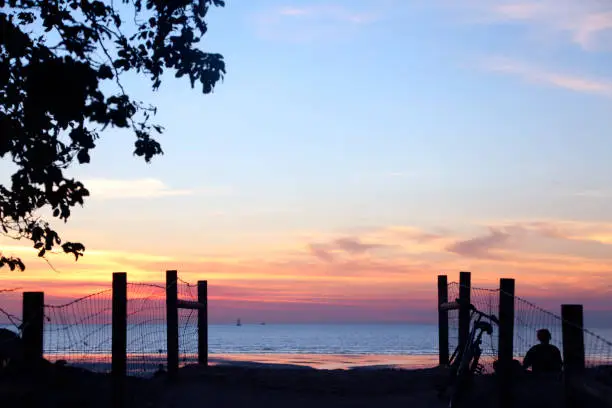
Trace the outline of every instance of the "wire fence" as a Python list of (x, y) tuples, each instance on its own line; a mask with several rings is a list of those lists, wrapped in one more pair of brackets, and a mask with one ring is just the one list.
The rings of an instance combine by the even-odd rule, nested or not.
[[(82, 367), (95, 372), (110, 372), (111, 366), (112, 331), (112, 289), (107, 289), (61, 305), (45, 305), (44, 356), (49, 361), (67, 360), (72, 365)], [(166, 286), (147, 283), (127, 283), (127, 374), (137, 376), (148, 376), (161, 369), (165, 369), (167, 352), (166, 311)], [(197, 311), (179, 309), (179, 348), (181, 365), (197, 361), (197, 328), (196, 321)], [(197, 300), (197, 286), (181, 280), (178, 284), (178, 298), (185, 300)]]
[[(112, 324), (112, 289), (106, 289), (61, 305), (45, 304), (44, 347), (44, 357), (51, 362), (65, 360), (74, 365), (98, 372), (109, 372), (111, 368)], [(129, 375), (148, 376), (165, 367), (167, 352), (166, 329), (166, 289), (164, 285), (145, 283), (127, 283), (128, 306), (127, 347), (127, 370)], [(552, 334), (552, 343), (562, 351), (562, 317), (515, 295), (514, 357), (521, 361), (532, 346), (537, 343), (536, 333), (538, 329), (547, 328)], [(583, 330), (587, 375), (602, 383), (612, 386), (612, 343), (599, 334), (587, 329)], [(197, 309), (179, 309), (179, 362), (181, 366), (197, 362)], [(471, 302), (478, 309), (489, 314), (498, 315), (500, 290), (471, 287)], [(493, 364), (497, 357), (498, 331), (495, 327), (492, 336), (483, 337), (482, 373), (493, 373)], [(197, 286), (179, 278), (177, 283), (178, 299), (197, 302)], [(458, 310), (449, 311), (449, 345), (452, 352), (458, 345)], [(0, 308), (0, 317), (18, 334), (22, 323), (20, 318)], [(0, 290), (2, 302), (18, 304), (21, 299), (20, 288)], [(459, 297), (459, 283), (453, 282), (448, 284), (448, 296), (451, 301)]]
[[(21, 318), (0, 306), (0, 322), (5, 322), (4, 326), (5, 325), (18, 332), (22, 323)], [(11, 288), (7, 289), (0, 289), (0, 299), (2, 299), (2, 304), (18, 304), (21, 300), (21, 288)]]
[[(479, 310), (485, 313), (497, 315), (497, 310), (499, 302), (499, 290), (471, 287), (471, 303)], [(483, 337), (482, 354), (480, 361), (483, 374), (489, 374), (493, 372), (493, 364), (497, 357), (497, 351), (498, 333), (495, 329), (492, 336), (487, 336)], [(459, 341), (459, 310), (451, 310), (449, 313), (449, 347), (451, 352), (457, 348)], [(448, 297), (449, 301), (453, 301), (459, 297), (460, 284), (456, 282), (452, 282), (448, 284)]]
[[(15, 357), (20, 352), (19, 347), (19, 341), (18, 334), (20, 331), (22, 324), (22, 319), (0, 306), (0, 322), (4, 323), (0, 329), (0, 368), (6, 360)], [(9, 289), (0, 289), (0, 298), (4, 302), (1, 304), (15, 304), (21, 300), (20, 288), (13, 288)]]
[(110, 371), (111, 356), (110, 356), (112, 333), (111, 321), (112, 305), (112, 292), (110, 288), (72, 301), (61, 305), (45, 305), (45, 318), (43, 336), (43, 342), (44, 357), (50, 361), (66, 360), (72, 364), (96, 371)]
[[(189, 364), (195, 364), (198, 360), (198, 332), (197, 321), (198, 311), (194, 309), (185, 309), (179, 308), (179, 365), (182, 366)], [(197, 288), (197, 284), (192, 284), (183, 280), (178, 277), (178, 298), (184, 300), (198, 302)]]
[[(562, 329), (564, 321), (561, 316), (545, 309), (519, 296), (514, 296), (515, 312), (513, 343), (513, 352), (514, 358), (522, 362), (529, 349), (539, 342), (537, 338), (537, 330), (542, 329), (548, 329), (551, 334), (551, 343), (557, 347), (563, 353)], [(585, 379), (589, 379), (606, 386), (612, 386), (612, 343), (599, 334), (582, 327), (584, 341), (585, 363)], [(472, 304), (480, 311), (498, 316), (499, 312), (499, 305), (500, 289), (477, 288), (472, 287), (470, 294)], [(495, 326), (492, 336), (483, 339), (483, 356), (481, 360), (484, 374), (493, 373), (493, 363), (497, 358), (498, 331)], [(459, 314), (458, 310), (451, 310), (449, 314), (449, 346), (453, 351), (457, 347)], [(451, 281), (448, 285), (448, 297), (450, 301), (459, 298), (459, 283)]]

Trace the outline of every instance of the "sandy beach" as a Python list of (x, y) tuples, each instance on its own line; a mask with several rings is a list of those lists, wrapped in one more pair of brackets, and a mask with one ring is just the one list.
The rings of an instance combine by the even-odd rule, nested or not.
[[(237, 364), (211, 366), (207, 368), (188, 366), (180, 370), (180, 379), (172, 384), (163, 376), (152, 379), (129, 378), (127, 389), (127, 406), (132, 408), (209, 407), (307, 407), (337, 407), (386, 406), (390, 407), (421, 406), (441, 407), (445, 404), (436, 398), (435, 386), (435, 369), (412, 370), (379, 369), (319, 370), (302, 366), (272, 365), (259, 365), (254, 363), (242, 366)], [(0, 389), (3, 406), (58, 407), (109, 407), (111, 394), (110, 379), (108, 375), (96, 374), (79, 369), (50, 366), (37, 378), (4, 377)]]
[[(301, 365), (254, 363), (241, 363), (237, 362), (202, 367), (192, 365), (180, 368), (178, 381), (172, 383), (163, 375), (151, 379), (127, 378), (126, 406), (133, 408), (226, 407), (265, 407), (269, 408), (334, 407), (444, 407), (449, 404), (437, 396), (436, 385), (443, 378), (444, 370), (436, 368), (406, 370), (394, 368), (366, 367), (349, 369), (323, 370)], [(47, 364), (34, 376), (17, 373), (6, 373), (0, 381), (0, 395), (2, 406), (55, 407), (69, 408), (74, 407), (94, 408), (111, 406), (111, 383), (108, 375), (89, 372), (78, 368)], [(560, 384), (543, 384), (529, 380), (518, 384), (520, 391), (515, 406), (523, 408), (534, 407), (562, 407)], [(477, 378), (473, 392), (468, 399), (482, 407), (494, 407), (498, 405), (494, 376), (482, 376)], [(534, 399), (534, 395), (541, 395), (546, 389), (546, 404)]]

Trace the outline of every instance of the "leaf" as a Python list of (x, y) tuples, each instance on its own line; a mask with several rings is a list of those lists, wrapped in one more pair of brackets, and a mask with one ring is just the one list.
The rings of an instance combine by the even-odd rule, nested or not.
[[(49, 208), (53, 217), (67, 222), (74, 207), (82, 204), (90, 192), (80, 183), (66, 175), (75, 173), (75, 167), (90, 162), (98, 140), (109, 126), (130, 129), (135, 136), (134, 154), (149, 162), (163, 151), (160, 144), (152, 138), (152, 133), (162, 134), (164, 129), (161, 125), (149, 123), (157, 108), (134, 101), (126, 82), (148, 81), (154, 90), (160, 89), (163, 80), (172, 80), (171, 70), (177, 78), (187, 76), (192, 87), (195, 82), (201, 83), (203, 93), (211, 92), (226, 70), (222, 55), (203, 52), (196, 43), (206, 35), (207, 26), (204, 17), (211, 6), (224, 6), (225, 2), (217, 0), (180, 0), (174, 1), (148, 0), (143, 4), (142, 0), (125, 0), (114, 8), (111, 1), (104, 0), (12, 1), (0, 0), (0, 23), (2, 30), (2, 56), (0, 60), (0, 112), (11, 112), (10, 117), (0, 115), (0, 157), (7, 157), (16, 167), (7, 188), (0, 184), (0, 200), (2, 215), (2, 233), (30, 240), (41, 257), (59, 245), (78, 260), (86, 248), (78, 243), (64, 243), (41, 216)], [(117, 28), (127, 22), (136, 21), (135, 30), (126, 35)], [(19, 261), (0, 258), (0, 267), (21, 268)]]
[(84, 150), (79, 151), (77, 155), (77, 160), (78, 158), (79, 163), (83, 164), (84, 163), (89, 163), (90, 161), (90, 157), (88, 152), (86, 149), (82, 149)]
[(98, 77), (101, 79), (112, 79), (113, 77), (113, 73), (111, 69), (108, 65), (104, 64), (103, 63), (98, 70)]

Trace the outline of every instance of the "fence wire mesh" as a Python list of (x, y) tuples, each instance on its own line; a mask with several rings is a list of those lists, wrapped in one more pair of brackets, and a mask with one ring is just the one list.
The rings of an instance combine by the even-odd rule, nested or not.
[(87, 296), (82, 297), (61, 305), (45, 305), (45, 320), (43, 336), (44, 357), (51, 362), (63, 360), (75, 365), (95, 371), (105, 372), (110, 371), (111, 358), (112, 306), (112, 292), (110, 288)]
[(0, 289), (0, 299), (2, 299), (0, 310), (0, 327), (10, 330), (14, 332), (19, 332), (22, 319), (15, 315), (15, 312), (4, 307), (4, 305), (14, 304), (12, 305), (20, 304), (21, 302), (22, 293), (20, 292), (21, 288), (11, 288), (7, 289)]
[[(476, 288), (472, 287), (470, 292), (471, 302), (479, 311), (489, 314), (498, 315), (497, 309), (499, 301), (499, 289)], [(493, 363), (497, 357), (498, 328), (494, 327), (493, 334), (489, 336), (485, 334), (482, 339), (482, 355), (480, 361), (483, 374), (489, 374), (493, 372)], [(451, 353), (457, 348), (459, 341), (458, 335), (459, 329), (459, 310), (453, 310), (449, 312), (449, 346)], [(456, 282), (452, 282), (448, 284), (448, 297), (449, 301), (453, 301), (459, 297), (460, 284)]]
[[(197, 363), (198, 357), (198, 331), (197, 322), (198, 310), (192, 309), (183, 309), (179, 308), (179, 365), (182, 366), (189, 364), (193, 364)], [(182, 300), (197, 302), (198, 298), (197, 285), (185, 281), (179, 278), (178, 287), (178, 298)]]
[[(100, 372), (109, 372), (111, 367), (112, 325), (112, 289), (106, 289), (61, 305), (45, 305), (44, 355), (49, 361), (65, 360), (74, 365)], [(167, 352), (166, 343), (166, 286), (147, 283), (127, 283), (128, 307), (128, 326), (127, 333), (128, 375), (149, 376), (161, 367), (165, 369)], [(522, 362), (528, 350), (538, 342), (536, 335), (538, 329), (546, 328), (552, 333), (551, 343), (563, 351), (562, 336), (563, 320), (560, 316), (520, 297), (515, 296), (514, 346), (513, 353), (515, 358)], [(588, 377), (606, 385), (612, 386), (612, 343), (599, 334), (587, 329), (583, 329), (586, 371)], [(179, 360), (181, 366), (197, 362), (198, 333), (197, 328), (197, 309), (179, 309)], [(498, 315), (500, 291), (496, 289), (471, 287), (471, 301), (478, 310), (490, 314)], [(497, 359), (498, 328), (494, 327), (492, 336), (483, 335), (483, 355), (481, 361), (485, 375), (493, 371), (493, 362)], [(19, 334), (22, 321), (16, 315), (0, 307), (0, 326)], [(180, 279), (177, 283), (178, 299), (197, 302), (197, 285)], [(449, 345), (451, 354), (458, 344), (458, 311), (452, 309), (449, 313)], [(17, 288), (1, 290), (2, 304), (20, 304), (22, 293)], [(452, 301), (459, 297), (459, 283), (453, 282), (448, 284), (448, 300)]]
[[(0, 306), (0, 350), (3, 350), (0, 354), (0, 368), (4, 365), (7, 360), (11, 358), (12, 354), (17, 350), (16, 345), (22, 324), (22, 320), (10, 310)], [(0, 305), (17, 304), (21, 299), (21, 292), (19, 292), (20, 288), (13, 288), (9, 289), (0, 289), (0, 298), (3, 301)]]
[[(64, 360), (75, 366), (98, 372), (111, 372), (112, 324), (112, 290), (108, 289), (72, 301), (61, 305), (45, 305), (44, 348), (44, 357), (50, 361)], [(166, 369), (167, 344), (166, 319), (166, 286), (147, 283), (127, 283), (127, 374), (137, 376), (149, 376), (161, 369)], [(181, 365), (197, 361), (197, 310), (179, 309), (179, 348)], [(177, 287), (179, 299), (197, 301), (197, 285), (180, 280)]]
[[(588, 329), (583, 330), (585, 353), (585, 359), (586, 377), (605, 387), (612, 387), (612, 343), (601, 336)], [(608, 394), (612, 395), (612, 391)]]
[(166, 342), (166, 287), (162, 285), (143, 283), (127, 283), (127, 294), (128, 298), (127, 307), (127, 366), (128, 374), (135, 375), (149, 375), (161, 368), (165, 367), (167, 347)]
[[(538, 343), (537, 330), (546, 329), (551, 333), (551, 343), (557, 347), (563, 354), (563, 324), (571, 325), (572, 323), (563, 320), (561, 316), (545, 309), (519, 296), (514, 296), (515, 313), (513, 343), (513, 354), (515, 359), (522, 363), (525, 356), (531, 347)], [(585, 380), (590, 380), (607, 387), (612, 387), (612, 343), (593, 331), (585, 328), (580, 328), (583, 334), (585, 358)], [(500, 290), (472, 287), (470, 292), (471, 296), (471, 303), (479, 310), (488, 314), (499, 316), (499, 304)], [(494, 327), (493, 335), (483, 340), (483, 374), (490, 374), (493, 370), (493, 363), (497, 358), (498, 328)], [(451, 353), (457, 348), (458, 340), (459, 311), (453, 309), (449, 313), (449, 347)], [(453, 301), (459, 297), (460, 284), (452, 281), (448, 286), (448, 301)], [(612, 390), (608, 389), (608, 395), (612, 395)]]

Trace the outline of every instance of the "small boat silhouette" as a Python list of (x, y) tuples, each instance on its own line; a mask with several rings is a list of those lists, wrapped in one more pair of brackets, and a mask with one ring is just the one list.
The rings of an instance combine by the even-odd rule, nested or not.
[(242, 324), (241, 325), (241, 321), (242, 320), (238, 319), (237, 320), (236, 326), (241, 326)]

